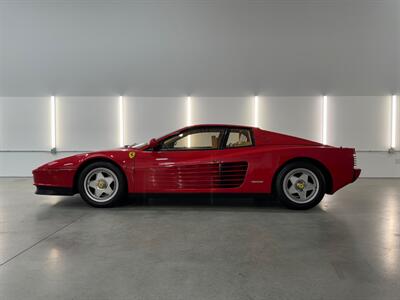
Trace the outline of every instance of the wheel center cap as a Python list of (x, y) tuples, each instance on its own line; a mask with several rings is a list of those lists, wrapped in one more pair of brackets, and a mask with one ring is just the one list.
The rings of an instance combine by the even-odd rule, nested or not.
[(300, 181), (297, 181), (295, 185), (296, 189), (301, 191), (304, 190), (305, 186), (305, 182), (302, 180), (298, 180)]
[(101, 179), (99, 181), (98, 179), (97, 186), (99, 189), (105, 189), (107, 186), (107, 182), (105, 180)]

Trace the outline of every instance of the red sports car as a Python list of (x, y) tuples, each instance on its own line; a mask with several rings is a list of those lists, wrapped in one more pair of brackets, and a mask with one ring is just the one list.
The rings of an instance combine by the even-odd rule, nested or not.
[(263, 130), (259, 128), (243, 126), (210, 124), (190, 126), (176, 131), (157, 139), (151, 139), (149, 143), (129, 146), (119, 149), (80, 154), (50, 162), (33, 171), (34, 184), (37, 188), (36, 194), (55, 195), (72, 195), (79, 192), (85, 201), (94, 207), (108, 207), (116, 204), (127, 194), (170, 194), (174, 193), (197, 194), (222, 194), (261, 195), (274, 194), (285, 206), (295, 209), (307, 209), (315, 206), (321, 201), (325, 193), (332, 194), (346, 185), (353, 182), (359, 177), (361, 170), (356, 168), (356, 157), (354, 148), (338, 148), (299, 138)]

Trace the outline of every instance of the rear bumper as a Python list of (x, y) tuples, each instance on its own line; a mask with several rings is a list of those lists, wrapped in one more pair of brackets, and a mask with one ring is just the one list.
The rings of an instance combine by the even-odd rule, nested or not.
[(361, 169), (354, 169), (353, 171), (353, 175), (352, 182), (353, 182), (359, 178), (361, 171)]
[(36, 186), (36, 190), (35, 194), (44, 195), (74, 195), (75, 193), (73, 189), (71, 188), (62, 187), (46, 186)]

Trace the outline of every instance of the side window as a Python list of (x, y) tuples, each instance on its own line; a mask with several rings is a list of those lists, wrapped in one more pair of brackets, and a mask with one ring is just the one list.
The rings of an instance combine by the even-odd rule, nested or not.
[(249, 129), (231, 129), (229, 133), (228, 140), (227, 138), (226, 148), (233, 148), (251, 146), (253, 145), (252, 137), (251, 133)]
[(223, 129), (206, 129), (196, 129), (185, 132), (173, 137), (169, 138), (162, 142), (161, 146), (161, 150), (198, 150), (215, 149), (219, 149), (223, 135)]

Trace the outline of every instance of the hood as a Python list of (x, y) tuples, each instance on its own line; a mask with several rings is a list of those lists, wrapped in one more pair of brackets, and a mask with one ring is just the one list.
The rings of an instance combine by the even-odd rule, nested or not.
[(137, 151), (137, 149), (127, 148), (118, 148), (116, 149), (104, 150), (85, 153), (81, 153), (66, 157), (55, 160), (40, 166), (36, 169), (73, 169), (78, 168), (80, 164), (84, 161), (88, 159), (95, 158), (105, 158), (110, 159), (114, 161), (118, 161), (124, 158), (128, 155), (124, 152)]

